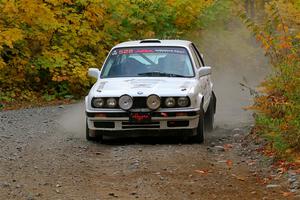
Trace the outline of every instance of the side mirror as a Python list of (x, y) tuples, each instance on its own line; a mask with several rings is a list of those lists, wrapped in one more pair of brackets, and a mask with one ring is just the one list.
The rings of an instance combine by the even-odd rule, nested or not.
[(212, 70), (210, 66), (203, 66), (205, 67), (200, 67), (200, 69), (198, 71), (199, 77), (201, 77), (206, 76), (211, 74)]
[(88, 74), (90, 77), (94, 77), (94, 78), (98, 79), (100, 75), (100, 70), (96, 68), (89, 68), (88, 73)]

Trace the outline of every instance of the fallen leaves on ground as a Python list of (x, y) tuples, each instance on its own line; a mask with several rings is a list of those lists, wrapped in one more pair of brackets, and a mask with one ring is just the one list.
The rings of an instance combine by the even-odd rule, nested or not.
[(282, 195), (285, 197), (290, 197), (294, 195), (292, 192), (282, 192)]
[(207, 170), (195, 170), (196, 173), (203, 175), (207, 175), (209, 171)]
[(233, 164), (233, 161), (231, 160), (227, 160), (226, 163), (229, 169), (230, 168), (231, 168)]
[(238, 180), (243, 181), (247, 180), (246, 179), (245, 177), (236, 175), (234, 174), (231, 175)]
[(233, 148), (233, 145), (231, 144), (227, 144), (223, 145), (225, 151), (227, 151), (232, 148)]

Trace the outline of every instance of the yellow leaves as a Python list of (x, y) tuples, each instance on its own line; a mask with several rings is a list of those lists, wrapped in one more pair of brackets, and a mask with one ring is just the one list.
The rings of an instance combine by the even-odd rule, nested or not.
[(84, 13), (84, 15), (88, 21), (89, 20), (92, 24), (94, 26), (98, 26), (102, 24), (104, 19), (105, 11), (103, 7), (100, 6), (103, 4), (98, 3), (100, 4), (90, 4), (86, 9)]
[(213, 0), (199, 0), (195, 1), (185, 0), (168, 0), (167, 3), (170, 7), (173, 7), (176, 12), (176, 16), (175, 23), (176, 26), (183, 29), (191, 27), (200, 15), (204, 9), (212, 5), (215, 1)]
[(0, 0), (0, 52), (9, 52), (4, 62), (0, 56), (0, 69), (5, 71), (6, 77), (0, 77), (0, 84), (5, 84), (5, 88), (13, 88), (12, 84), (21, 87), (31, 86), (37, 83), (52, 91), (61, 90), (65, 93), (83, 94), (92, 81), (87, 78), (87, 68), (92, 67), (101, 67), (102, 62), (111, 47), (117, 43), (128, 40), (159, 37), (163, 38), (176, 37), (195, 25), (198, 17), (206, 7), (211, 5), (215, 0), (170, 0), (166, 1), (160, 0), (126, 0), (122, 1), (112, 0), (18, 0)]
[(5, 13), (16, 14), (18, 11), (18, 9), (14, 1), (6, 1), (5, 4), (2, 5), (4, 5), (2, 10), (4, 14)]
[(289, 27), (286, 25), (282, 23), (281, 23), (277, 25), (277, 29), (278, 31), (282, 31), (286, 33), (289, 31)]
[(0, 56), (0, 70), (5, 69), (3, 68), (7, 65), (6, 64)]
[(155, 37), (155, 32), (151, 31), (147, 31), (145, 34), (145, 38), (151, 38)]
[(19, 40), (23, 39), (23, 31), (17, 28), (12, 28), (2, 31), (0, 31), (0, 45), (6, 45), (11, 48), (13, 48), (13, 43)]

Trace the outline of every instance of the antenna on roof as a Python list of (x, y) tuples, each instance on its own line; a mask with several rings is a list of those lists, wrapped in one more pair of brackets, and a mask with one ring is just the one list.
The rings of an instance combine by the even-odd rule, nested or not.
[(145, 40), (141, 40), (140, 43), (160, 43), (162, 42), (158, 39), (143, 39)]

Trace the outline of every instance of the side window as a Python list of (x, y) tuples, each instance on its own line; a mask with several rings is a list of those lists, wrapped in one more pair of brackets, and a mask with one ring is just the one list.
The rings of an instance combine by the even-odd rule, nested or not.
[(191, 55), (192, 55), (194, 61), (195, 61), (197, 69), (198, 68), (202, 66), (200, 63), (198, 56), (197, 56), (195, 51), (194, 50), (193, 46), (190, 46)]
[(201, 56), (200, 53), (197, 48), (193, 43), (192, 46), (196, 53), (198, 58), (199, 58), (200, 62), (202, 65), (203, 66), (205, 66), (204, 61)]

